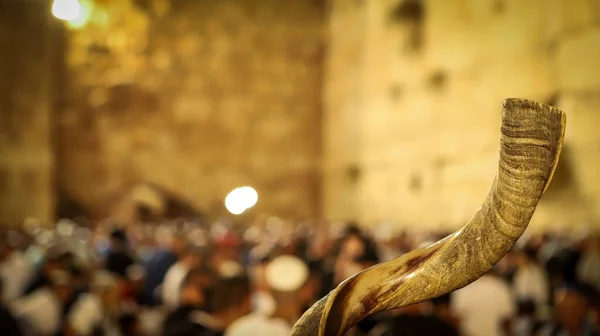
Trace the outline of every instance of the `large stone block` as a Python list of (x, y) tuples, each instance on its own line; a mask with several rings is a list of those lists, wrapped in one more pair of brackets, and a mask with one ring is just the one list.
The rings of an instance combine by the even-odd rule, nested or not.
[(565, 90), (578, 90), (583, 91), (598, 90), (600, 87), (600, 76), (596, 75), (600, 72), (600, 41), (600, 26), (596, 26), (568, 35), (561, 41), (558, 52), (556, 66), (559, 75), (560, 87)]
[(600, 90), (594, 92), (568, 93), (560, 97), (559, 107), (567, 113), (567, 128), (565, 138), (565, 143), (574, 146), (591, 146), (600, 144), (600, 133), (598, 130), (600, 123)]
[[(320, 163), (320, 104), (322, 21), (318, 15), (323, 9), (308, 2), (292, 10), (276, 2), (192, 2), (168, 8), (169, 15), (158, 17), (144, 11), (131, 1), (115, 2), (108, 9), (112, 19), (102, 23), (92, 23), (72, 33), (69, 38), (76, 42), (68, 52), (68, 73), (72, 87), (68, 88), (69, 101), (61, 119), (74, 121), (61, 124), (59, 141), (65, 147), (61, 162), (60, 183), (86, 206), (126, 188), (133, 182), (151, 182), (186, 197), (197, 208), (221, 215), (223, 198), (230, 190), (241, 185), (254, 184), (262, 190), (259, 211), (279, 215), (315, 215), (319, 208), (314, 190), (320, 178), (315, 172)], [(112, 86), (133, 88), (120, 97), (119, 106), (109, 98), (106, 104), (90, 104), (77, 98), (82, 88), (91, 84), (100, 88)], [(96, 145), (82, 143), (67, 147), (69, 139), (92, 137)], [(83, 110), (89, 111), (85, 118), (73, 116)], [(93, 51), (93, 62), (84, 56)], [(162, 28), (149, 30), (156, 25)]]

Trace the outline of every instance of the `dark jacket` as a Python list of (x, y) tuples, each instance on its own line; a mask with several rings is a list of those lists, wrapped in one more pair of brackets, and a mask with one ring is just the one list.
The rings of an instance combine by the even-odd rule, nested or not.
[(163, 336), (223, 336), (222, 332), (215, 331), (195, 321), (191, 318), (191, 314), (194, 312), (194, 308), (183, 306), (177, 309), (168, 315), (164, 322), (163, 329)]

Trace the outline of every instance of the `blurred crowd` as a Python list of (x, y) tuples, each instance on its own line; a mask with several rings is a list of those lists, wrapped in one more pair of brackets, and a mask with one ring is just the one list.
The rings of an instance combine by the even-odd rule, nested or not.
[[(294, 324), (309, 307), (347, 278), (378, 263), (397, 257), (413, 249), (431, 244), (446, 235), (442, 232), (393, 232), (391, 225), (382, 225), (368, 231), (350, 223), (290, 223), (275, 217), (249, 225), (235, 225), (226, 221), (207, 223), (183, 220), (122, 226), (112, 222), (84, 223), (61, 220), (49, 230), (29, 220), (18, 230), (2, 232), (0, 239), (0, 335), (109, 335), (165, 335), (287, 336)], [(524, 236), (514, 249), (487, 274), (467, 287), (433, 300), (367, 317), (350, 331), (351, 335), (387, 336), (400, 335), (528, 336), (532, 335), (581, 336), (597, 335), (600, 325), (600, 238), (591, 234), (574, 236), (562, 233)]]

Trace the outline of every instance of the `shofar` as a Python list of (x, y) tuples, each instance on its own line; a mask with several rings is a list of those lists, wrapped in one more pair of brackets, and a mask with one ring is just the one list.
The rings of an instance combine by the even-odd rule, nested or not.
[(553, 107), (522, 99), (506, 99), (503, 107), (501, 133), (501, 145), (498, 172), (487, 197), (480, 209), (462, 229), (430, 246), (410, 252), (391, 261), (379, 264), (348, 279), (311, 307), (295, 325), (290, 336), (335, 336), (342, 335), (363, 318), (373, 313), (402, 307), (433, 298), (463, 287), (481, 277), (509, 251), (526, 228), (542, 195), (548, 186), (557, 165), (563, 142), (566, 118), (563, 112)]

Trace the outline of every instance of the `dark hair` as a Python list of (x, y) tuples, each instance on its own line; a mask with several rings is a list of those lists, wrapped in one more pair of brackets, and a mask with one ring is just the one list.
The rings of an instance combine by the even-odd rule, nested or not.
[(249, 297), (251, 294), (250, 278), (246, 274), (229, 278), (220, 278), (207, 290), (207, 304), (209, 312), (216, 313), (222, 312), (239, 304), (245, 298)]
[(451, 295), (452, 294), (448, 293), (435, 298), (431, 300), (431, 303), (435, 306), (442, 306), (444, 305), (449, 306), (451, 303)]
[(380, 260), (374, 248), (372, 248), (368, 245), (367, 245), (363, 254), (357, 257), (354, 261), (358, 263), (364, 264), (365, 263), (371, 264), (375, 264), (379, 263)]
[(116, 229), (112, 231), (110, 235), (110, 238), (118, 241), (123, 243), (127, 242), (127, 237), (124, 231), (123, 231), (119, 229)]
[(185, 277), (183, 281), (183, 285), (188, 285), (197, 283), (200, 279), (207, 279), (208, 282), (212, 282), (210, 281), (214, 276), (214, 275), (211, 269), (207, 267), (200, 266), (195, 268), (191, 269)]
[(532, 261), (536, 261), (537, 259), (537, 250), (530, 246), (527, 247), (526, 247), (522, 250), (522, 254), (529, 260)]
[(351, 222), (345, 230), (343, 236), (344, 238), (351, 235), (355, 235), (362, 236), (362, 232), (356, 223), (352, 222)]
[(132, 335), (136, 327), (138, 322), (138, 318), (135, 314), (131, 313), (127, 313), (120, 316), (119, 315), (118, 322), (119, 328), (122, 333), (126, 335)]
[(584, 282), (571, 282), (563, 285), (563, 289), (579, 294), (590, 304), (596, 306), (600, 306), (600, 295), (594, 286), (591, 285)]

